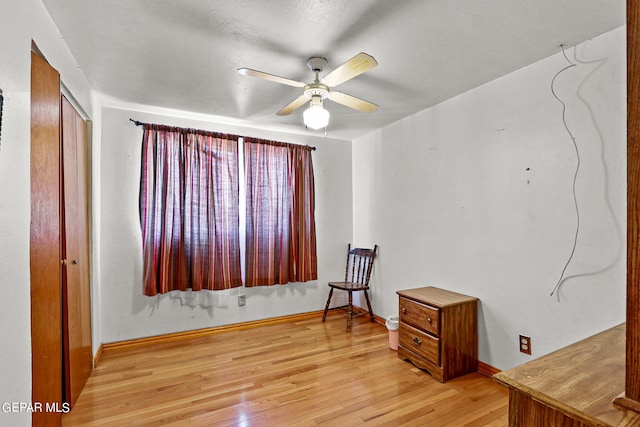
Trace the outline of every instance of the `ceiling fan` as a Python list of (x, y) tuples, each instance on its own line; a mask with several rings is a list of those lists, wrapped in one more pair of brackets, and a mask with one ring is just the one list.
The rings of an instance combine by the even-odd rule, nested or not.
[(310, 70), (315, 73), (314, 83), (306, 83), (247, 68), (240, 68), (236, 70), (241, 74), (260, 78), (274, 82), (291, 86), (304, 88), (303, 93), (279, 111), (276, 115), (283, 116), (291, 113), (309, 102), (309, 108), (303, 114), (305, 126), (315, 129), (320, 129), (328, 126), (329, 112), (323, 108), (323, 101), (327, 99), (362, 112), (373, 112), (378, 109), (378, 105), (344, 93), (330, 89), (376, 67), (378, 63), (371, 55), (361, 52), (350, 59), (320, 79), (319, 74), (327, 64), (327, 60), (322, 57), (310, 57), (306, 63)]

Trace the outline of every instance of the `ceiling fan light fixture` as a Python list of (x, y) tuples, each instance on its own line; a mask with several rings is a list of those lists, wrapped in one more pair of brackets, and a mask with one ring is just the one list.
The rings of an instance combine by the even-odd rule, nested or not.
[(329, 121), (330, 115), (329, 111), (323, 108), (322, 97), (318, 95), (314, 95), (310, 101), (310, 105), (308, 109), (304, 111), (303, 115), (304, 125), (315, 130), (319, 129), (324, 128), (328, 125)]

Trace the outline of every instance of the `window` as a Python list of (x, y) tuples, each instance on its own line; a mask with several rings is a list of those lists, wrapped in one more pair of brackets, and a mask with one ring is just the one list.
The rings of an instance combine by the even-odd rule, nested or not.
[[(145, 124), (142, 145), (142, 160), (140, 190), (140, 217), (143, 241), (144, 293), (150, 296), (175, 290), (222, 290), (242, 285), (240, 245), (241, 241), (239, 190), (239, 170), (244, 156), (245, 206), (245, 236), (241, 236), (245, 249), (245, 277), (247, 286), (258, 286), (317, 280), (317, 267), (314, 210), (314, 186), (310, 147), (181, 128)], [(244, 153), (238, 153), (238, 141), (243, 143)]]

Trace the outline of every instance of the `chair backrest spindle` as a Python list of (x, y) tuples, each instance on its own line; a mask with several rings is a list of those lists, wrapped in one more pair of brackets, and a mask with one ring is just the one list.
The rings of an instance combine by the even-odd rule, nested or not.
[(348, 281), (349, 275), (349, 269), (351, 257), (351, 244), (349, 244), (348, 247), (347, 257), (345, 271), (345, 281)]

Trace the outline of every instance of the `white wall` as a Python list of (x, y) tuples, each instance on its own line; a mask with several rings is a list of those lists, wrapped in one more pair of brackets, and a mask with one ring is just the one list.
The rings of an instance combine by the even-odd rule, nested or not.
[[(81, 102), (88, 103), (90, 92), (83, 76), (41, 3), (36, 0), (3, 0), (0, 16), (0, 86), (5, 96), (0, 147), (0, 292), (3, 296), (0, 300), (0, 355), (0, 404), (7, 402), (31, 402), (30, 286), (29, 265), (30, 177), (30, 85), (31, 44), (32, 38), (50, 62), (60, 73), (63, 81)], [(31, 413), (18, 414), (6, 413), (0, 410), (0, 425), (26, 426), (31, 424)]]
[[(4, 62), (0, 68), (0, 86), (5, 96), (0, 147), (0, 275), (0, 289), (4, 297), (0, 299), (0, 324), (4, 325), (0, 330), (0, 378), (0, 402), (31, 401), (30, 299), (29, 268), (29, 192), (30, 66), (30, 32), (25, 24), (28, 18), (26, 6), (17, 5), (8, 12), (0, 14), (0, 50), (6, 58), (15, 58), (9, 63)], [(30, 425), (30, 415), (5, 414), (0, 412), (0, 423), (10, 425)]]
[[(100, 235), (99, 240), (101, 335), (104, 343), (280, 316), (323, 309), (328, 291), (327, 282), (343, 276), (345, 248), (352, 236), (351, 142), (307, 136), (281, 134), (198, 120), (105, 107), (101, 115)], [(186, 304), (175, 298), (177, 292), (155, 297), (143, 296), (141, 241), (138, 211), (138, 199), (142, 129), (129, 122), (130, 118), (144, 122), (164, 124), (245, 135), (316, 146), (313, 156), (316, 192), (316, 215), (319, 280), (312, 282), (211, 292), (210, 307)], [(238, 307), (236, 296), (241, 292), (246, 295), (246, 306)]]
[[(576, 139), (582, 162), (576, 183), (581, 225), (575, 255), (567, 270), (568, 278), (560, 289), (559, 300), (550, 296), (571, 250), (576, 219), (571, 188), (576, 159), (572, 142), (561, 122), (562, 107), (551, 95), (550, 84), (554, 74), (568, 64), (559, 53), (354, 141), (353, 145), (354, 239), (359, 245), (378, 244), (381, 248), (373, 294), (376, 313), (387, 316), (398, 312), (397, 290), (433, 285), (476, 296), (481, 300), (479, 316), (480, 360), (502, 370), (512, 367), (624, 321), (625, 306), (626, 100), (625, 27), (578, 45), (577, 56), (582, 62), (561, 74), (556, 81), (556, 93), (567, 102), (567, 122)], [(518, 334), (531, 335), (533, 355), (528, 357), (518, 351)], [(573, 47), (567, 53), (573, 59)]]

